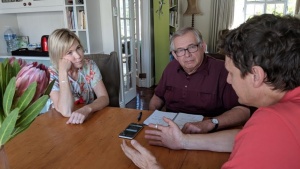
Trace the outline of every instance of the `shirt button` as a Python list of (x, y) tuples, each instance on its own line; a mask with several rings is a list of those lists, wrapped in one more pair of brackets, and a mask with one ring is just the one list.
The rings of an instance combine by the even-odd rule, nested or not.
[(187, 88), (187, 85), (184, 87)]

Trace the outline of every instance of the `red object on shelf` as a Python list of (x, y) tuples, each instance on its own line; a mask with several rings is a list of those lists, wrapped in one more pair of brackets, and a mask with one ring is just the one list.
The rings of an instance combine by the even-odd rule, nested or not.
[(46, 35), (43, 35), (41, 39), (41, 48), (43, 52), (44, 52), (48, 51), (48, 37), (50, 36)]

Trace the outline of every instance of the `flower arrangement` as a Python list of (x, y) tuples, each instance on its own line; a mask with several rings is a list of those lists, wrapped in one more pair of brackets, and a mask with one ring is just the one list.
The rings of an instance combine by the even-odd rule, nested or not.
[(12, 58), (3, 60), (5, 62), (0, 63), (0, 147), (18, 134), (27, 129), (34, 120), (39, 114), (45, 105), (49, 97), (49, 94), (54, 83), (54, 80), (49, 84), (50, 75), (48, 71), (47, 72), (47, 67), (42, 64), (35, 62), (28, 64), (23, 60), (21, 59), (18, 60), (13, 57)]

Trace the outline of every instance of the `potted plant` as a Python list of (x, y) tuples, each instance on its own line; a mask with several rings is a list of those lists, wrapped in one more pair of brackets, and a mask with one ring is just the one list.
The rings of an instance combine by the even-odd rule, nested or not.
[(48, 71), (47, 72), (47, 67), (42, 64), (35, 62), (28, 64), (22, 59), (16, 60), (13, 56), (12, 58), (3, 60), (5, 61), (0, 64), (0, 165), (4, 165), (4, 167), (8, 168), (7, 158), (4, 149), (4, 145), (11, 139), (28, 128), (30, 125), (39, 114), (45, 105), (49, 97), (49, 94), (54, 83), (54, 81), (49, 84), (50, 75)]

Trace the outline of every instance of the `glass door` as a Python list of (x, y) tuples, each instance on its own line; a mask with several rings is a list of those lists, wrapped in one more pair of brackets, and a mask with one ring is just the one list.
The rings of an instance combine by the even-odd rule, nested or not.
[(124, 100), (124, 104), (126, 104), (133, 99), (136, 95), (136, 87), (137, 69), (136, 71), (137, 65), (137, 55), (139, 52), (139, 29), (138, 24), (139, 12), (139, 5), (138, 0), (118, 0), (119, 17), (118, 24), (119, 39), (121, 51), (120, 50), (121, 55), (122, 77), (122, 84)]

